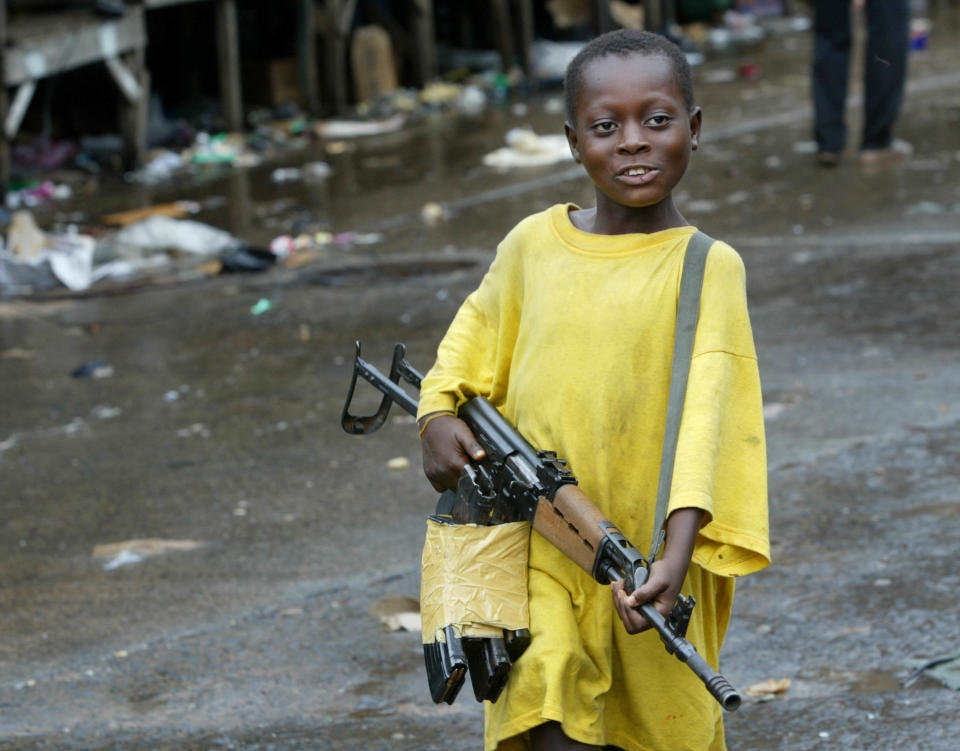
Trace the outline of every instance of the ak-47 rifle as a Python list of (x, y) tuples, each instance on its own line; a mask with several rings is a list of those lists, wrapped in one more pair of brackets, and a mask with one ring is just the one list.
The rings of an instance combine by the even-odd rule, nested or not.
[[(622, 579), (629, 593), (647, 581), (650, 563), (578, 487), (576, 479), (554, 452), (536, 450), (482, 397), (474, 397), (459, 408), (457, 416), (466, 422), (487, 454), (483, 460), (465, 466), (456, 493), (445, 491), (439, 504), (455, 523), (496, 524), (515, 521), (529, 521), (533, 528), (602, 585)], [(505, 641), (458, 639), (451, 628), (446, 631), (447, 642), (423, 645), (433, 701), (453, 703), (469, 666), (477, 699), (495, 701), (506, 681), (511, 659), (515, 660), (527, 645), (530, 635), (519, 632), (505, 634)], [(401, 380), (419, 388), (423, 376), (406, 362), (404, 344), (396, 343), (389, 377), (362, 359), (357, 341), (353, 374), (341, 420), (343, 428), (351, 434), (370, 434), (382, 426), (393, 402), (414, 416), (419, 403), (399, 385)], [(727, 679), (712, 669), (685, 636), (695, 599), (681, 595), (670, 616), (664, 617), (649, 602), (636, 608), (659, 634), (667, 651), (686, 664), (725, 710), (737, 710), (742, 699)], [(356, 417), (349, 410), (359, 375), (384, 395), (376, 414)]]

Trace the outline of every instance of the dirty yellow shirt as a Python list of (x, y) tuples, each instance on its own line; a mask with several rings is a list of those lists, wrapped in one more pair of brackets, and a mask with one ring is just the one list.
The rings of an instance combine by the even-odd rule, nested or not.
[[(422, 383), (420, 415), (456, 408), (473, 395), (485, 395), (536, 448), (553, 450), (567, 460), (581, 487), (644, 554), (649, 549), (666, 412), (678, 293), (685, 247), (696, 228), (684, 226), (655, 233), (608, 236), (582, 232), (569, 221), (570, 205), (559, 205), (521, 221), (506, 237), (480, 287), (465, 300), (440, 345), (437, 361)], [(500, 701), (486, 706), (485, 749), (527, 749), (526, 730), (549, 720), (560, 721), (567, 736), (587, 744), (614, 744), (628, 751), (716, 751), (724, 748), (721, 709), (688, 668), (666, 653), (655, 631), (629, 636), (615, 612), (608, 587), (600, 585), (536, 533), (531, 534), (529, 585), (532, 644), (514, 666)], [(731, 612), (734, 577), (757, 571), (769, 563), (765, 446), (759, 378), (746, 301), (743, 263), (732, 247), (717, 241), (708, 256), (699, 319), (668, 508), (697, 507), (706, 512), (684, 589), (697, 600), (687, 636), (714, 668)]]

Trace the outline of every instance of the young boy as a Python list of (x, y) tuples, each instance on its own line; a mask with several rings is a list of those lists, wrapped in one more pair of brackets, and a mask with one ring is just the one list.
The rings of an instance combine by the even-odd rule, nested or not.
[[(699, 143), (702, 114), (694, 104), (690, 69), (680, 50), (662, 37), (646, 32), (620, 30), (595, 38), (570, 62), (565, 83), (568, 119), (565, 129), (573, 155), (597, 187), (595, 208), (558, 205), (524, 220), (507, 235), (479, 288), (463, 304), (440, 345), (437, 361), (421, 385), (420, 418), (425, 473), (436, 489), (454, 488), (463, 464), (484, 454), (466, 425), (454, 416), (459, 405), (474, 395), (485, 395), (534, 447), (553, 450), (568, 462), (584, 491), (639, 548), (651, 537), (671, 366), (678, 291), (686, 245), (694, 232), (671, 197)], [(530, 538), (529, 579), (531, 646), (514, 666), (500, 701), (486, 706), (485, 749), (551, 751), (608, 747), (634, 751), (723, 750), (721, 709), (690, 670), (665, 651), (655, 632), (635, 635), (649, 626), (631, 606), (650, 601), (666, 615), (682, 590), (697, 600), (687, 636), (714, 668), (731, 612), (734, 578), (769, 564), (764, 438), (759, 378), (747, 309), (742, 261), (730, 246), (716, 241), (709, 254), (670, 497), (665, 546), (646, 583), (632, 594), (613, 584), (613, 605), (600, 585), (536, 533)]]

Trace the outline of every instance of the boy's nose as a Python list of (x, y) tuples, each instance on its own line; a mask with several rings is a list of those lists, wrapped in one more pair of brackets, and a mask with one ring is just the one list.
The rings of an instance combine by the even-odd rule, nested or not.
[(625, 153), (635, 153), (646, 149), (649, 145), (645, 137), (643, 128), (639, 126), (626, 125), (621, 128), (621, 137), (618, 146), (618, 150)]

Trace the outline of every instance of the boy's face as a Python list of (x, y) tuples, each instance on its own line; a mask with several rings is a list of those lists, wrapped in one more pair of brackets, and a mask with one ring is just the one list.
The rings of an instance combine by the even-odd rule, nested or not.
[(577, 162), (582, 164), (597, 188), (598, 210), (604, 197), (624, 207), (642, 207), (655, 205), (668, 198), (687, 168), (691, 151), (698, 147), (701, 118), (700, 108), (689, 111), (669, 60), (661, 55), (646, 55), (638, 53), (627, 56), (609, 55), (594, 60), (583, 70), (577, 99), (576, 122), (564, 124), (572, 154)]

